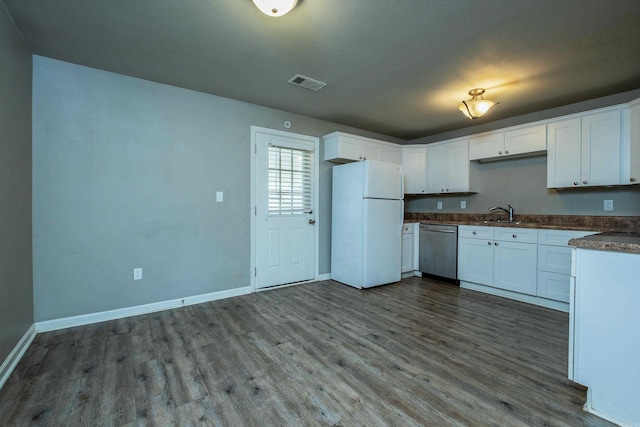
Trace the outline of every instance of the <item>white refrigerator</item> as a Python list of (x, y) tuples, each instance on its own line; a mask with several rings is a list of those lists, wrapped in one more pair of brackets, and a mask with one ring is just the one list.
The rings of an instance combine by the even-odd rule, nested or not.
[(404, 213), (403, 190), (403, 179), (400, 165), (368, 160), (333, 167), (332, 200), (331, 271), (331, 279), (358, 288), (365, 288), (401, 281), (401, 233)]

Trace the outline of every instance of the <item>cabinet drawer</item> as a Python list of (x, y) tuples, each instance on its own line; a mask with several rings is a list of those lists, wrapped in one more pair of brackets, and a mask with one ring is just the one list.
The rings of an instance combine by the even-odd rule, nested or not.
[(571, 256), (572, 248), (567, 246), (563, 247), (559, 246), (554, 246), (538, 245), (538, 269), (544, 271), (568, 275), (571, 274)]
[(538, 271), (537, 292), (537, 296), (567, 303), (570, 301), (570, 276), (568, 275), (542, 271)]
[(566, 230), (540, 230), (538, 234), (538, 243), (542, 245), (568, 246), (568, 241), (573, 238), (578, 238), (583, 237), (589, 235), (595, 234), (598, 232), (588, 231)]
[(504, 228), (500, 227), (495, 229), (494, 234), (494, 239), (501, 241), (511, 241), (525, 243), (537, 243), (538, 239), (537, 235), (538, 229), (512, 228)]
[(490, 227), (476, 226), (458, 226), (458, 236), (466, 238), (472, 238), (488, 240), (493, 240), (494, 236), (494, 228)]

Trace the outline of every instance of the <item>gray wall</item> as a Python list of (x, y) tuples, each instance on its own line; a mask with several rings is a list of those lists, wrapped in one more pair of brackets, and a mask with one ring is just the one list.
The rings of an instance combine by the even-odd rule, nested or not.
[[(284, 120), (292, 121), (291, 132), (319, 136), (337, 130), (375, 137), (379, 135), (259, 106), (34, 56), (33, 179), (34, 284), (36, 321), (40, 321), (121, 308), (247, 286), (250, 281), (250, 125), (283, 130)], [(320, 274), (330, 271), (330, 205), (331, 163), (320, 161)], [(143, 280), (133, 282), (133, 267), (143, 267)], [(215, 203), (215, 191), (224, 191), (224, 203)]]
[(26, 44), (17, 30), (2, 2), (0, 2), (0, 365), (9, 354), (33, 322), (32, 257), (31, 209), (31, 55)]
[[(511, 204), (517, 214), (585, 215), (640, 216), (640, 184), (632, 187), (557, 190), (546, 188), (546, 156), (537, 157), (509, 160), (487, 163), (471, 162), (470, 174), (471, 190), (478, 193), (473, 195), (453, 196), (409, 196), (406, 200), (405, 207), (407, 212), (480, 213), (487, 213), (488, 208), (495, 205), (506, 207), (507, 202)], [(606, 213), (603, 209), (603, 200), (614, 200), (614, 211)], [(463, 199), (467, 204), (467, 210), (460, 209), (460, 203)], [(437, 201), (442, 201), (443, 210), (437, 210)]]

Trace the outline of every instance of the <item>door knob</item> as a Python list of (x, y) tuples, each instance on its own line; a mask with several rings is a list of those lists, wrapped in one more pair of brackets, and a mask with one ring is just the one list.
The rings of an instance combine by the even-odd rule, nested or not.
[(313, 219), (309, 219), (309, 224), (313, 224), (311, 225), (315, 224), (316, 221)]

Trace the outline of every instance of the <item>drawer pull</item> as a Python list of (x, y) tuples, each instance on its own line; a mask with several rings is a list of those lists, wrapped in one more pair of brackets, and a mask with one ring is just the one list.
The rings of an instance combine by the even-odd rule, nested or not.
[(513, 238), (517, 238), (517, 235), (515, 234), (512, 235)]
[(473, 231), (472, 234), (475, 235), (478, 233), (475, 231)]

